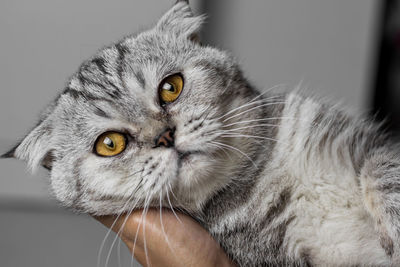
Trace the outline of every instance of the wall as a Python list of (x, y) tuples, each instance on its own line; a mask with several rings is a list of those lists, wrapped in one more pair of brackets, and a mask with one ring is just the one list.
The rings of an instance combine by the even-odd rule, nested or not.
[(231, 50), (241, 63), (249, 78), (260, 88), (265, 89), (280, 84), (286, 84), (288, 88), (292, 88), (301, 83), (303, 87), (334, 100), (341, 100), (349, 106), (355, 109), (365, 110), (370, 108), (371, 87), (370, 83), (374, 78), (371, 72), (371, 64), (374, 60), (375, 46), (375, 24), (380, 10), (379, 1), (373, 0), (290, 0), (285, 1), (275, 0), (221, 0), (217, 1), (205, 0), (205, 6), (208, 11), (210, 24), (205, 32), (207, 40), (221, 47)]

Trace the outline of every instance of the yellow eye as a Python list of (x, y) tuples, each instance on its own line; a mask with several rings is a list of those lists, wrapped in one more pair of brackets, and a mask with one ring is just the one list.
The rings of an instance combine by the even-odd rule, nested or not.
[(126, 139), (124, 135), (120, 133), (114, 132), (106, 132), (101, 135), (97, 140), (95, 146), (95, 151), (98, 155), (103, 156), (114, 156), (119, 154), (125, 149), (126, 145)]
[(175, 74), (165, 78), (161, 83), (159, 87), (159, 89), (160, 99), (162, 103), (170, 103), (174, 101), (178, 98), (182, 91), (183, 87), (183, 79), (181, 75), (179, 74)]

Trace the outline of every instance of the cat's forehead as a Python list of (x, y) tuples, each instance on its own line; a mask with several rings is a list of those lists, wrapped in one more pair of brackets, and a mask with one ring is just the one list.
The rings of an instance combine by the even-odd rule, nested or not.
[(145, 82), (151, 83), (156, 81), (171, 72), (180, 71), (195, 61), (195, 56), (201, 48), (187, 40), (180, 40), (177, 42), (173, 37), (151, 30), (135, 36), (128, 37), (111, 46), (109, 46), (100, 51), (94, 56), (82, 64), (76, 75), (73, 76), (72, 80), (80, 79), (82, 76), (89, 77), (100, 80), (108, 79), (108, 82), (120, 80), (123, 84), (125, 80), (135, 78), (138, 85), (145, 87)]
[[(206, 83), (213, 84), (212, 80), (224, 75), (215, 75), (223, 70), (230, 70), (224, 65), (231, 65), (230, 57), (224, 53), (215, 49), (201, 45), (187, 38), (182, 38), (176, 35), (161, 31), (157, 27), (133, 36), (129, 36), (114, 44), (106, 47), (84, 62), (79, 69), (71, 78), (61, 98), (68, 101), (60, 101), (64, 110), (73, 109), (71, 118), (91, 118), (95, 116), (115, 118), (116, 117), (131, 121), (159, 111), (158, 98), (158, 88), (163, 79), (169, 75), (177, 73), (182, 73), (185, 79), (190, 72), (191, 77)], [(203, 90), (207, 86), (197, 86), (196, 90)], [(193, 80), (187, 79), (187, 85)], [(76, 114), (78, 109), (81, 114)]]
[(94, 125), (93, 121), (116, 120), (130, 122), (136, 122), (144, 118), (151, 116), (160, 111), (158, 104), (158, 85), (168, 75), (179, 72), (183, 72), (189, 65), (193, 65), (190, 61), (194, 58), (193, 47), (190, 52), (178, 53), (179, 49), (185, 49), (185, 45), (175, 45), (166, 41), (162, 41), (161, 37), (157, 39), (155, 33), (147, 33), (134, 37), (129, 37), (111, 46), (106, 47), (91, 58), (83, 63), (79, 69), (71, 78), (67, 86), (58, 101), (59, 110), (63, 115), (64, 119), (72, 124), (86, 122), (84, 127)]
[(174, 36), (159, 32), (155, 30), (150, 30), (135, 36), (131, 36), (127, 37), (113, 45), (105, 48), (97, 54), (95, 58), (102, 57), (108, 60), (115, 62), (119, 61), (130, 66), (136, 66), (144, 68), (149, 65), (154, 64), (160, 66), (170, 65), (176, 63), (181, 64), (192, 58), (196, 51), (201, 50), (201, 47), (186, 39), (179, 39)]

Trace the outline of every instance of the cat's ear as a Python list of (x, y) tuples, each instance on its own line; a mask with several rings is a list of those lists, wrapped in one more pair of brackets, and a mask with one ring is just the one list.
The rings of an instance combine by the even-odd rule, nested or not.
[(167, 33), (176, 35), (177, 37), (181, 37), (189, 39), (194, 41), (198, 41), (199, 39), (198, 35), (202, 25), (204, 23), (205, 17), (204, 15), (198, 16), (194, 16), (192, 11), (189, 5), (188, 1), (182, 0), (178, 0), (174, 6), (170, 10), (166, 12), (158, 22), (156, 28), (162, 32), (167, 32)]
[(51, 144), (51, 129), (49, 120), (44, 120), (37, 125), (23, 140), (6, 153), (1, 156), (3, 158), (16, 158), (27, 162), (29, 167), (33, 172), (41, 165), (46, 168), (50, 170), (52, 166), (53, 158)]

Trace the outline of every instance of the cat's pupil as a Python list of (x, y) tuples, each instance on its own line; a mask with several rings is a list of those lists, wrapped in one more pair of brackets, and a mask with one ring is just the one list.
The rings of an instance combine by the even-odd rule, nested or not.
[(174, 91), (174, 86), (172, 84), (168, 83), (164, 83), (163, 88), (162, 86), (163, 90), (171, 91), (169, 92), (174, 92), (175, 90)]
[(106, 146), (112, 149), (115, 147), (114, 142), (108, 137), (106, 137), (103, 142)]

